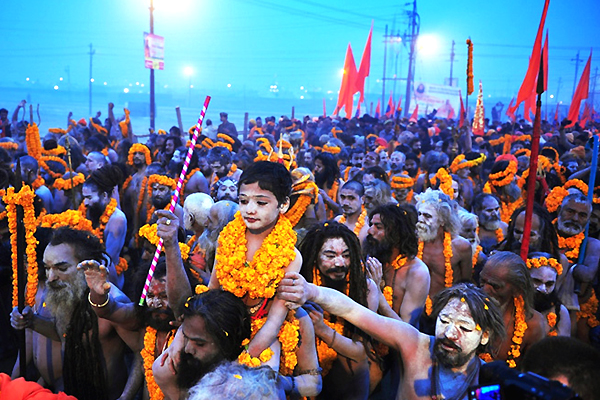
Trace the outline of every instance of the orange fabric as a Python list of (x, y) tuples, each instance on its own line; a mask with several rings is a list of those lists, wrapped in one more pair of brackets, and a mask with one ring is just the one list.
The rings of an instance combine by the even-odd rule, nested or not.
[(27, 381), (22, 378), (19, 378), (12, 381), (9, 376), (3, 373), (0, 373), (0, 398), (14, 400), (77, 400), (75, 397), (67, 395), (62, 392), (55, 394), (34, 382)]

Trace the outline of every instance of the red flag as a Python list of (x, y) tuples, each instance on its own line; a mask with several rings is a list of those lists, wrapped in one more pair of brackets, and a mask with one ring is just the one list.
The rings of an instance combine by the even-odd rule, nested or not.
[(364, 52), (363, 53), (360, 64), (356, 79), (356, 88), (360, 93), (360, 97), (359, 102), (364, 102), (364, 83), (366, 78), (370, 73), (371, 46), (372, 31), (373, 29), (373, 20), (372, 22), (371, 29), (368, 37)]
[(380, 105), (380, 101), (378, 98), (378, 102), (376, 107), (375, 116), (376, 119), (379, 119), (381, 114)]
[(549, 0), (545, 0), (545, 3), (540, 23), (538, 29), (532, 52), (530, 57), (529, 64), (524, 80), (519, 90), (516, 102), (512, 110), (513, 113), (522, 102), (526, 100), (536, 88), (536, 81), (539, 73), (540, 67), (543, 30), (549, 4)]
[(395, 108), (393, 100), (393, 96), (392, 92), (390, 92), (390, 96), (388, 102), (388, 103), (385, 114), (387, 118), (392, 118), (395, 111)]
[(592, 52), (590, 52), (590, 55), (586, 64), (575, 92), (570, 106), (567, 118), (572, 122), (567, 127), (573, 126), (578, 121), (581, 102), (583, 99), (587, 99), (589, 94), (589, 88), (590, 68), (591, 64)]
[(399, 114), (401, 113), (402, 109), (402, 98), (400, 95), (400, 98), (398, 102), (398, 104), (396, 108), (396, 113)]
[(534, 113), (536, 98), (536, 91), (534, 90), (529, 97), (525, 100), (524, 105), (524, 119), (532, 123), (531, 114)]
[(506, 111), (506, 115), (510, 118), (511, 118), (512, 122), (514, 123), (516, 119), (515, 110), (512, 110), (514, 101), (515, 101), (515, 98), (513, 97), (510, 102), (508, 107)]
[(410, 122), (414, 122), (416, 123), (418, 119), (418, 109), (419, 107), (417, 103), (416, 106), (410, 118), (409, 119)]
[(338, 113), (342, 108), (345, 108), (346, 116), (351, 119), (353, 104), (353, 96), (356, 91), (356, 86), (355, 88), (357, 72), (351, 46), (349, 43), (347, 50), (344, 66), (342, 81), (338, 97), (337, 108)]
[(555, 114), (554, 118), (554, 122), (559, 122), (559, 103), (557, 102)]
[(591, 109), (589, 103), (586, 103), (584, 107), (584, 109), (580, 123), (581, 127), (585, 128), (586, 123), (590, 120), (591, 116)]
[(544, 82), (543, 91), (546, 91), (548, 86), (548, 31), (547, 29), (544, 46), (542, 51), (543, 73)]
[(464, 126), (465, 119), (466, 113), (465, 107), (463, 101), (461, 92), (459, 89), (460, 105), (460, 111), (459, 128)]

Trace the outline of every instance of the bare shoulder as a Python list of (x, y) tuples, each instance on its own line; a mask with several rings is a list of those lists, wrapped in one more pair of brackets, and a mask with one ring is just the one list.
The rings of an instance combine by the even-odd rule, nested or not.
[(472, 252), (471, 245), (468, 240), (467, 240), (462, 237), (457, 235), (452, 240), (452, 246), (458, 251), (462, 253), (467, 251), (470, 255)]
[(412, 261), (411, 259), (407, 275), (407, 280), (410, 280), (411, 285), (417, 282), (425, 283), (425, 281), (429, 282), (430, 276), (429, 270), (426, 264), (421, 260), (415, 257)]
[(295, 254), (295, 258), (291, 261), (289, 265), (286, 269), (286, 271), (290, 271), (299, 272), (302, 265), (302, 256), (298, 249), (296, 247), (294, 250)]
[(527, 322), (528, 326), (528, 330), (527, 331), (526, 336), (529, 336), (530, 340), (529, 341), (533, 343), (538, 341), (542, 339), (545, 335), (545, 323), (544, 318), (542, 314), (534, 310), (533, 315)]

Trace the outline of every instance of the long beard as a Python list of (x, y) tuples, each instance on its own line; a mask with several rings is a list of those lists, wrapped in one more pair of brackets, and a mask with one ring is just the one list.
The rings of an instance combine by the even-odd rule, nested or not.
[(163, 209), (169, 204), (170, 200), (170, 198), (165, 198), (159, 197), (161, 198), (156, 197), (152, 197), (152, 204), (157, 210), (160, 209), (162, 210)]
[(369, 256), (374, 257), (379, 260), (383, 264), (389, 263), (394, 245), (385, 239), (380, 242), (373, 238), (369, 233), (363, 242), (363, 251), (365, 256)]
[[(170, 324), (170, 322), (175, 320), (174, 313), (170, 308), (164, 309), (153, 309), (147, 308), (145, 313), (146, 315), (146, 323), (152, 328), (158, 331), (165, 332), (169, 331), (174, 328)], [(162, 315), (166, 315), (169, 317), (165, 319), (154, 317), (158, 314)]]
[(416, 227), (418, 236), (420, 240), (426, 242), (430, 242), (434, 240), (437, 236), (437, 229), (427, 225), (421, 223), (417, 223)]
[(199, 360), (182, 350), (180, 352), (180, 362), (178, 368), (178, 372), (176, 376), (176, 382), (179, 388), (184, 389), (189, 389), (194, 385), (204, 376), (216, 368), (222, 359), (221, 354), (214, 356), (208, 360)]
[(73, 311), (77, 305), (82, 299), (86, 290), (87, 286), (83, 272), (78, 271), (73, 281), (74, 282), (60, 281), (47, 282), (47, 289), (45, 301), (61, 330), (65, 330), (71, 319)]
[(580, 225), (572, 223), (564, 223), (560, 217), (558, 220), (558, 231), (564, 235), (567, 236), (574, 236), (582, 232), (584, 230), (583, 229)]
[(558, 302), (558, 298), (555, 291), (554, 291), (549, 294), (545, 294), (540, 292), (536, 290), (534, 294), (534, 307), (538, 312), (542, 312), (547, 310), (554, 306)]
[(496, 231), (500, 226), (501, 219), (495, 219), (493, 220), (488, 220), (484, 222), (481, 223), (482, 226), (485, 230), (490, 231)]
[(325, 170), (322, 172), (313, 174), (315, 175), (315, 183), (316, 183), (318, 187), (323, 188), (325, 184), (327, 181), (328, 175)]
[(88, 214), (93, 225), (96, 226), (99, 222), (101, 217), (105, 210), (105, 207), (101, 206), (103, 205), (99, 203), (92, 203), (87, 209)]

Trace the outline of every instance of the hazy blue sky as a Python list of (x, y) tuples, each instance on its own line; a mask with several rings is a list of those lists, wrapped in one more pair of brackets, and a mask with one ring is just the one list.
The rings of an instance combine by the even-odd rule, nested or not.
[[(395, 32), (403, 33), (407, 27), (406, 11), (412, 8), (402, 1), (244, 0), (154, 0), (155, 33), (165, 37), (165, 70), (156, 72), (157, 93), (187, 97), (191, 82), (194, 98), (210, 94), (223, 97), (276, 97), (268, 88), (277, 83), (280, 97), (311, 100), (333, 97), (339, 88), (346, 47), (351, 42), (357, 64), (360, 59), (372, 19), (374, 23), (371, 75), (367, 82), (368, 101), (376, 101), (381, 92), (384, 47), (383, 36), (386, 24)], [(149, 0), (61, 1), (43, 0), (5, 1), (0, 5), (0, 36), (3, 40), (0, 70), (0, 103), (3, 88), (27, 88), (29, 84), (50, 89), (56, 85), (62, 90), (86, 90), (89, 76), (89, 43), (94, 46), (93, 68), (94, 88), (122, 98), (124, 89), (131, 85), (131, 93), (148, 91), (149, 72), (143, 65), (143, 32), (149, 30)], [(417, 10), (421, 19), (421, 35), (436, 35), (439, 46), (429, 54), (418, 55), (415, 79), (440, 84), (449, 76), (451, 41), (456, 40), (454, 75), (463, 89), (466, 60), (465, 39), (470, 36), (474, 43), (474, 79), (483, 81), (485, 95), (511, 98), (516, 93), (524, 75), (543, 5), (543, 0), (444, 1), (417, 1)], [(591, 72), (600, 64), (600, 37), (598, 30), (599, 0), (551, 0), (546, 26), (549, 30), (549, 91), (568, 103), (572, 94), (575, 66), (571, 60), (580, 50), (580, 75), (592, 47), (597, 49)], [(396, 64), (401, 77), (406, 75), (406, 50), (388, 47), (388, 69), (395, 70)], [(184, 75), (184, 68), (190, 66), (194, 72), (190, 79)], [(398, 95), (405, 90), (397, 87)]]

